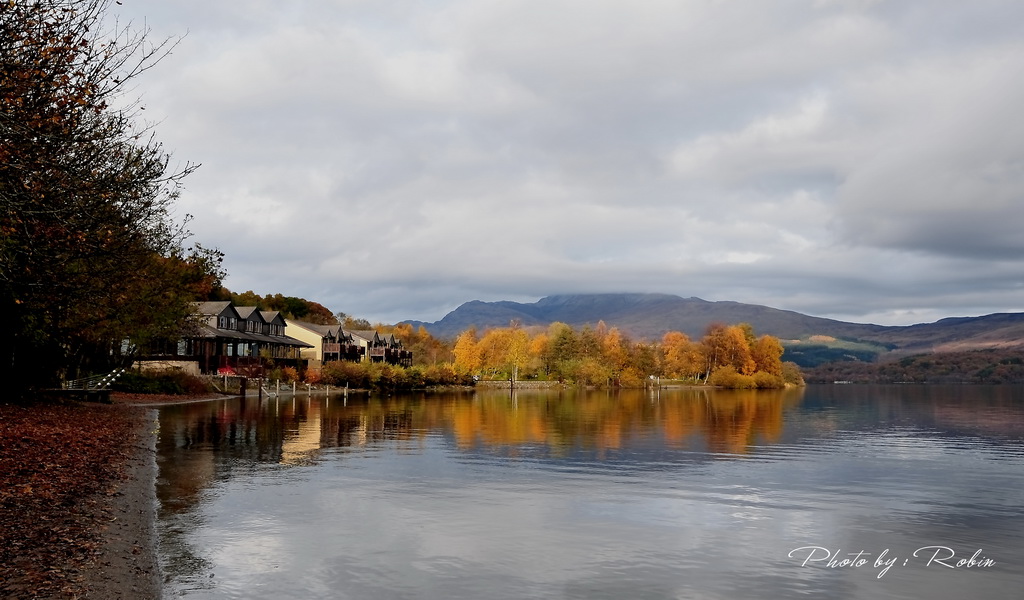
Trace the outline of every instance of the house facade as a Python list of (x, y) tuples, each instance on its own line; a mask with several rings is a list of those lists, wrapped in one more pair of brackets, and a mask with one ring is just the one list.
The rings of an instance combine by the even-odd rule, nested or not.
[(323, 363), (341, 360), (360, 363), (365, 355), (364, 349), (357, 345), (351, 336), (338, 325), (322, 325), (286, 319), (286, 331), (288, 335), (307, 343), (310, 347), (302, 349), (301, 354), (310, 368), (319, 368)]
[(412, 366), (412, 352), (404, 349), (401, 342), (391, 334), (382, 335), (372, 329), (363, 331), (348, 331), (352, 338), (365, 352), (366, 360), (373, 362), (382, 362), (393, 365)]
[(171, 366), (202, 374), (235, 374), (260, 377), (269, 365), (300, 367), (304, 366), (302, 351), (313, 346), (309, 343), (286, 335), (286, 320), (276, 311), (260, 311), (255, 307), (234, 307), (230, 301), (195, 303), (196, 318), (191, 331), (172, 347), (165, 347), (150, 353), (140, 361), (150, 367)]
[(412, 353), (402, 347), (401, 341), (390, 334), (382, 335), (374, 331), (348, 331), (337, 325), (319, 325), (288, 319), (287, 324), (287, 334), (312, 346), (302, 351), (302, 356), (309, 361), (309, 367), (318, 367), (326, 362), (339, 361), (360, 362), (364, 361), (377, 362), (403, 366), (412, 366)]

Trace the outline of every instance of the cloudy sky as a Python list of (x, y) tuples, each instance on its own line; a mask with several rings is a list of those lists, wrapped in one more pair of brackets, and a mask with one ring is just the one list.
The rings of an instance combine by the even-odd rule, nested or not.
[(229, 289), (304, 297), (369, 321), (437, 320), (466, 300), (534, 301), (549, 294), (600, 292), (659, 292), (760, 304), (851, 321), (900, 324), (1024, 309), (1024, 4), (1016, 0), (420, 0), (121, 0), (120, 18), (150, 28), (152, 40), (184, 35), (174, 52), (136, 82), (146, 113), (175, 160), (203, 164), (187, 181), (179, 210), (193, 215), (194, 240), (225, 251)]

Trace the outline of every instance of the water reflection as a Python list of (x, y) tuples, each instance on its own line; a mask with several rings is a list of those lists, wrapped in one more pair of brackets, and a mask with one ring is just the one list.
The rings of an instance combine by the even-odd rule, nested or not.
[(171, 593), (192, 598), (536, 597), (557, 598), (789, 597), (798, 594), (832, 598), (951, 597), (969, 592), (993, 593), (1024, 584), (1021, 574), (1009, 566), (979, 575), (944, 578), (924, 569), (893, 571), (879, 588), (874, 574), (797, 568), (785, 553), (803, 544), (906, 555), (921, 544), (937, 542), (988, 550), (1007, 566), (1024, 548), (1024, 401), (1021, 388), (825, 387), (764, 393), (682, 389), (657, 392), (544, 392), (242, 399), (162, 408), (158, 451), (163, 565)]
[[(219, 449), (233, 457), (286, 464), (300, 464), (314, 459), (323, 448), (362, 447), (386, 440), (413, 448), (431, 432), (450, 435), (458, 448), (499, 447), (541, 444), (556, 454), (569, 449), (591, 449), (599, 453), (623, 448), (632, 442), (647, 443), (652, 439), (671, 447), (693, 446), (713, 453), (744, 454), (754, 446), (776, 442), (782, 433), (784, 409), (800, 404), (802, 390), (778, 391), (721, 391), (692, 389), (658, 393), (633, 390), (614, 393), (545, 392), (498, 392), (477, 394), (407, 395), (392, 397), (304, 397), (258, 400), (250, 398), (164, 408), (160, 443), (164, 450)], [(167, 466), (171, 470), (181, 467), (194, 480), (203, 480), (202, 471), (212, 475), (212, 467), (198, 468), (186, 459)], [(178, 492), (188, 496), (188, 484)]]

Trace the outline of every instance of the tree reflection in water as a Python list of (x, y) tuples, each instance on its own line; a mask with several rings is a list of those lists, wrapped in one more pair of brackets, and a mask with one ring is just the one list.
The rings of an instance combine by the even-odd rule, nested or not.
[(598, 457), (650, 439), (670, 448), (689, 448), (726, 455), (742, 455), (755, 445), (774, 443), (782, 433), (784, 409), (799, 403), (804, 390), (730, 391), (695, 388), (670, 390), (576, 391), (497, 391), (480, 393), (410, 394), (386, 397), (366, 396), (304, 396), (262, 399), (249, 398), (166, 407), (162, 410), (159, 449), (161, 460), (161, 501), (166, 510), (191, 503), (199, 492), (217, 476), (217, 469), (240, 459), (282, 465), (310, 463), (325, 449), (369, 446), (385, 442), (400, 449), (417, 450), (429, 435), (449, 436), (457, 449), (491, 448), (514, 454), (523, 447), (543, 448), (550, 457), (577, 450), (592, 450)]

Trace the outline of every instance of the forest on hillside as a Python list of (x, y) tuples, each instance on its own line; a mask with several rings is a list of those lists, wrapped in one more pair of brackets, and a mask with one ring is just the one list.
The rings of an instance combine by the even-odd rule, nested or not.
[(974, 351), (933, 353), (907, 356), (892, 361), (876, 362), (846, 361), (826, 363), (803, 372), (808, 383), (831, 383), (836, 381), (858, 383), (956, 383), (991, 384), (1024, 383), (1024, 354), (1015, 350), (978, 350)]

